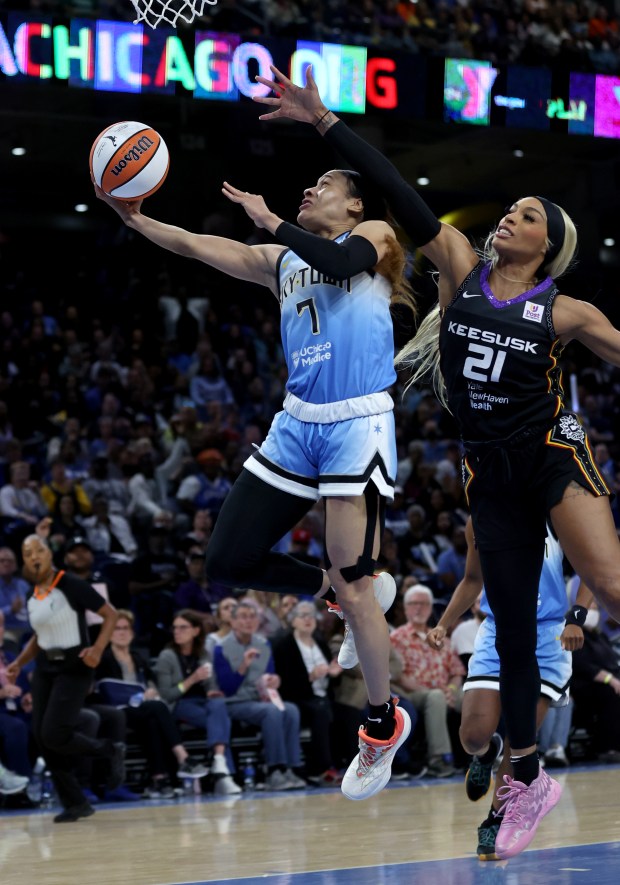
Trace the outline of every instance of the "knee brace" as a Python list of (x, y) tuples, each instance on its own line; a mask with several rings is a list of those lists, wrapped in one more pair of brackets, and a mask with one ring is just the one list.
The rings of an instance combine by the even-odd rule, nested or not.
[(365, 551), (358, 559), (356, 564), (352, 566), (342, 568), (339, 570), (346, 583), (352, 583), (365, 576), (371, 576), (374, 574), (375, 560)]
[(354, 565), (341, 568), (340, 573), (346, 583), (352, 583), (363, 577), (374, 575), (375, 561), (372, 555), (377, 519), (377, 515), (379, 511), (379, 496), (374, 486), (371, 482), (364, 491), (364, 495), (366, 502), (366, 511), (367, 521), (365, 530), (363, 551)]

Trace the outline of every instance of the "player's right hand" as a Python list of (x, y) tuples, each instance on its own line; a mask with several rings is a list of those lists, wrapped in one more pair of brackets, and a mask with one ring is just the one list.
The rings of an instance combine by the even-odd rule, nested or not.
[(95, 191), (96, 197), (112, 207), (126, 224), (132, 216), (140, 214), (140, 210), (143, 200), (126, 201), (121, 199), (112, 197), (105, 193), (93, 180), (93, 186)]
[(443, 642), (446, 636), (446, 629), (437, 625), (427, 633), (426, 638), (427, 643), (431, 648), (439, 650), (443, 647)]
[(561, 634), (560, 639), (562, 649), (571, 652), (577, 651), (583, 647), (584, 641), (584, 636), (582, 628), (577, 625), (571, 624), (566, 626)]

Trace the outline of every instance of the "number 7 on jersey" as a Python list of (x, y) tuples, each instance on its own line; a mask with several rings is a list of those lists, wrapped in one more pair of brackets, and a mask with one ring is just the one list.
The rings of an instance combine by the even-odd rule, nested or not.
[(309, 298), (298, 303), (296, 307), (299, 318), (307, 310), (309, 311), (311, 322), (312, 335), (316, 335), (320, 334), (320, 325), (318, 313), (316, 307), (314, 298)]

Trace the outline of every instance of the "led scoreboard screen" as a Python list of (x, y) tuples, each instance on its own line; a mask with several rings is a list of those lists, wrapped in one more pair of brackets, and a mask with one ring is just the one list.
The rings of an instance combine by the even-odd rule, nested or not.
[[(125, 22), (73, 18), (69, 24), (56, 22), (49, 16), (27, 16), (10, 13), (0, 19), (0, 77), (17, 83), (38, 81), (44, 83), (64, 81), (72, 88), (117, 92), (168, 95), (191, 95), (194, 99), (234, 102), (270, 93), (266, 87), (255, 82), (256, 74), (271, 78), (271, 63), (288, 72), (296, 82), (303, 83), (306, 68), (310, 63), (323, 99), (335, 111), (363, 114), (370, 109), (393, 111), (400, 107), (407, 80), (413, 78), (424, 84), (424, 72), (418, 58), (395, 59), (362, 47), (327, 43), (266, 38), (252, 42), (244, 41), (237, 35), (197, 30), (181, 35), (172, 28), (151, 29)], [(422, 117), (424, 108), (421, 89), (408, 102), (407, 113)]]
[(288, 73), (295, 82), (302, 85), (307, 67), (310, 63), (322, 98), (333, 111), (356, 114), (377, 113), (412, 119), (443, 120), (450, 124), (548, 130), (608, 138), (620, 138), (620, 77), (581, 73), (557, 73), (548, 68), (513, 65), (493, 66), (490, 62), (467, 59), (439, 59), (373, 48), (303, 40), (260, 38), (246, 42), (238, 35), (202, 30), (179, 32), (171, 28), (152, 29), (126, 22), (90, 19), (60, 20), (45, 14), (3, 13), (0, 17), (0, 80), (3, 84), (38, 83), (44, 89), (60, 83), (72, 89), (171, 96), (188, 96), (200, 101), (241, 102), (270, 91), (254, 80), (257, 73), (269, 78), (271, 63)]
[(493, 67), (490, 62), (467, 59), (446, 59), (445, 64), (443, 117), (445, 121), (480, 126), (499, 125), (511, 128), (560, 130), (575, 134), (614, 138), (620, 138), (620, 78), (608, 75), (576, 73), (554, 75), (551, 69), (513, 65)]

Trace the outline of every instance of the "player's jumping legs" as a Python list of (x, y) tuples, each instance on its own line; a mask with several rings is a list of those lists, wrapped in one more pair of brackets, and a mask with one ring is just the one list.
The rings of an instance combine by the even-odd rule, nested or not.
[[(326, 497), (326, 549), (330, 564), (328, 574), (338, 602), (354, 632), (359, 659), (371, 705), (380, 705), (390, 699), (389, 661), (390, 645), (387, 623), (374, 595), (372, 578), (376, 556), (379, 548), (379, 531), (378, 508), (374, 508), (374, 514), (370, 514), (366, 495), (357, 497)], [(377, 492), (371, 484), (368, 489), (377, 497)], [(375, 517), (369, 525), (369, 516)]]
[[(534, 545), (498, 551), (479, 551), (487, 597), (496, 621), (496, 647), (500, 661), (500, 695), (507, 731), (516, 755), (526, 757), (536, 752), (536, 707), (540, 691), (540, 675), (536, 657), (537, 637), (537, 596), (544, 554), (544, 536)], [(518, 772), (526, 783), (530, 779), (527, 772)], [(537, 775), (537, 759), (531, 775)]]
[(463, 692), (463, 697), (461, 721), (459, 732), (461, 743), (465, 751), (471, 755), (483, 755), (489, 748), (489, 743), (498, 725), (501, 713), (501, 705), (499, 692), (492, 689), (471, 689)]
[(233, 587), (252, 588), (274, 592), (313, 595), (330, 586), (323, 569), (302, 562), (289, 555), (273, 552), (271, 548), (308, 512), (315, 502), (280, 490), (244, 469), (226, 498), (207, 548), (207, 574), (212, 581)]
[(492, 777), (492, 769), (497, 757), (502, 751), (502, 740), (495, 732), (499, 722), (501, 708), (499, 692), (492, 689), (468, 689), (463, 694), (462, 716), (459, 733), (463, 749), (473, 757), (468, 769), (465, 782), (467, 796), (472, 801), (477, 801), (485, 796), (490, 788)]
[(562, 788), (540, 768), (536, 748), (536, 709), (540, 688), (540, 678), (536, 654), (537, 639), (536, 604), (544, 551), (544, 537), (538, 543), (496, 552), (481, 551), (481, 562), (487, 596), (496, 620), (496, 646), (500, 660), (500, 691), (507, 732), (513, 747), (510, 758), (514, 769), (514, 777), (504, 776), (505, 785), (498, 790), (498, 796), (503, 803), (504, 817), (496, 837), (496, 855), (503, 860), (520, 853), (530, 844), (542, 819), (558, 803)]
[(376, 794), (386, 785), (390, 777), (392, 760), (397, 750), (409, 735), (411, 726), (408, 714), (394, 706), (390, 693), (389, 662), (390, 645), (387, 625), (382, 611), (375, 598), (372, 577), (379, 546), (380, 521), (377, 491), (371, 483), (363, 497), (330, 497), (326, 499), (326, 547), (330, 565), (328, 574), (338, 602), (354, 632), (357, 650), (368, 693), (370, 705), (368, 720), (360, 730), (360, 752), (350, 765), (342, 784), (342, 792), (351, 799), (364, 799)]

